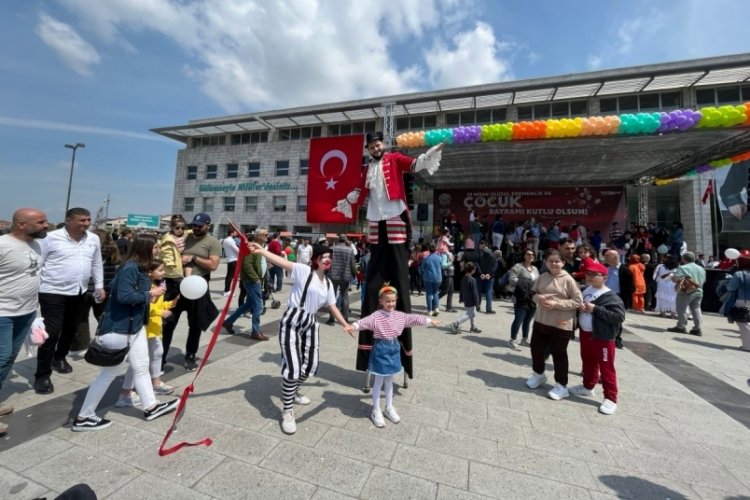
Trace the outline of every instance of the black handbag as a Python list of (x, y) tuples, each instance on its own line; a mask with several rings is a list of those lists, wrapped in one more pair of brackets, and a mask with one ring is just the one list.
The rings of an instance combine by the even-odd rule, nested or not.
[(116, 366), (122, 363), (129, 352), (130, 346), (130, 335), (128, 335), (128, 343), (124, 348), (118, 349), (111, 349), (103, 346), (99, 341), (97, 336), (95, 340), (91, 342), (84, 356), (85, 361), (93, 365), (101, 367), (109, 367)]
[(750, 309), (746, 306), (733, 306), (730, 310), (729, 316), (732, 321), (738, 323), (746, 323), (750, 322)]

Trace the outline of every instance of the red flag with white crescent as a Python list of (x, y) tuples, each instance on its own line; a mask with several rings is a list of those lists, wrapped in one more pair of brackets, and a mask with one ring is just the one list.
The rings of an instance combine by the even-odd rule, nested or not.
[(362, 173), (362, 163), (364, 139), (362, 134), (355, 135), (317, 138), (311, 139), (310, 144), (307, 195), (307, 221), (314, 223), (348, 223), (356, 220), (356, 207), (352, 207), (352, 213), (350, 217), (338, 211), (333, 211), (339, 200), (345, 199), (350, 192), (359, 187)]

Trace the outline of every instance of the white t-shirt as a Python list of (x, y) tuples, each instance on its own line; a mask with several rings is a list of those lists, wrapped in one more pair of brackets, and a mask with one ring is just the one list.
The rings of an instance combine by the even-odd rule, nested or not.
[(239, 249), (233, 237), (229, 236), (222, 240), (222, 248), (224, 252), (227, 262), (233, 262), (238, 260)]
[(309, 264), (311, 260), (312, 252), (312, 245), (300, 244), (297, 250), (297, 262), (303, 264)]
[[(610, 290), (608, 287), (604, 286), (598, 289), (591, 286), (589, 286), (582, 292), (584, 303), (594, 302), (597, 298)], [(580, 328), (586, 331), (593, 331), (593, 322), (591, 313), (581, 312), (579, 315), (579, 322)]]
[(12, 317), (24, 315), (36, 311), (41, 277), (41, 270), (43, 262), (41, 245), (37, 239), (27, 243), (9, 234), (0, 236), (0, 296), (0, 317)]
[[(305, 300), (303, 310), (311, 314), (315, 314), (323, 305), (330, 305), (335, 304), (336, 300), (332, 286), (327, 278), (322, 283), (315, 274), (311, 280)], [(313, 272), (310, 266), (303, 264), (295, 263), (292, 270), (291, 277), (293, 284), (288, 300), (287, 306), (290, 308), (295, 307), (299, 307), (302, 298), (302, 294), (309, 275)]]

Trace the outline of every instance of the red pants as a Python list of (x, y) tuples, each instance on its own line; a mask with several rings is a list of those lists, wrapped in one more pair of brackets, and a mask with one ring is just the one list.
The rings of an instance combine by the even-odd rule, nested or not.
[(618, 394), (616, 373), (614, 364), (615, 360), (615, 344), (614, 340), (606, 340), (594, 339), (591, 332), (580, 329), (580, 350), (583, 368), (583, 385), (588, 389), (593, 389), (601, 378), (604, 393), (604, 397), (616, 403)]

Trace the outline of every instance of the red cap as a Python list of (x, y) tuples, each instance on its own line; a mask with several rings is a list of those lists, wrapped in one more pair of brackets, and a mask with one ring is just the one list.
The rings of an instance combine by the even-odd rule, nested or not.
[(601, 274), (605, 276), (608, 275), (608, 271), (607, 267), (596, 261), (591, 258), (586, 258), (582, 260), (580, 268), (585, 272), (589, 272)]

